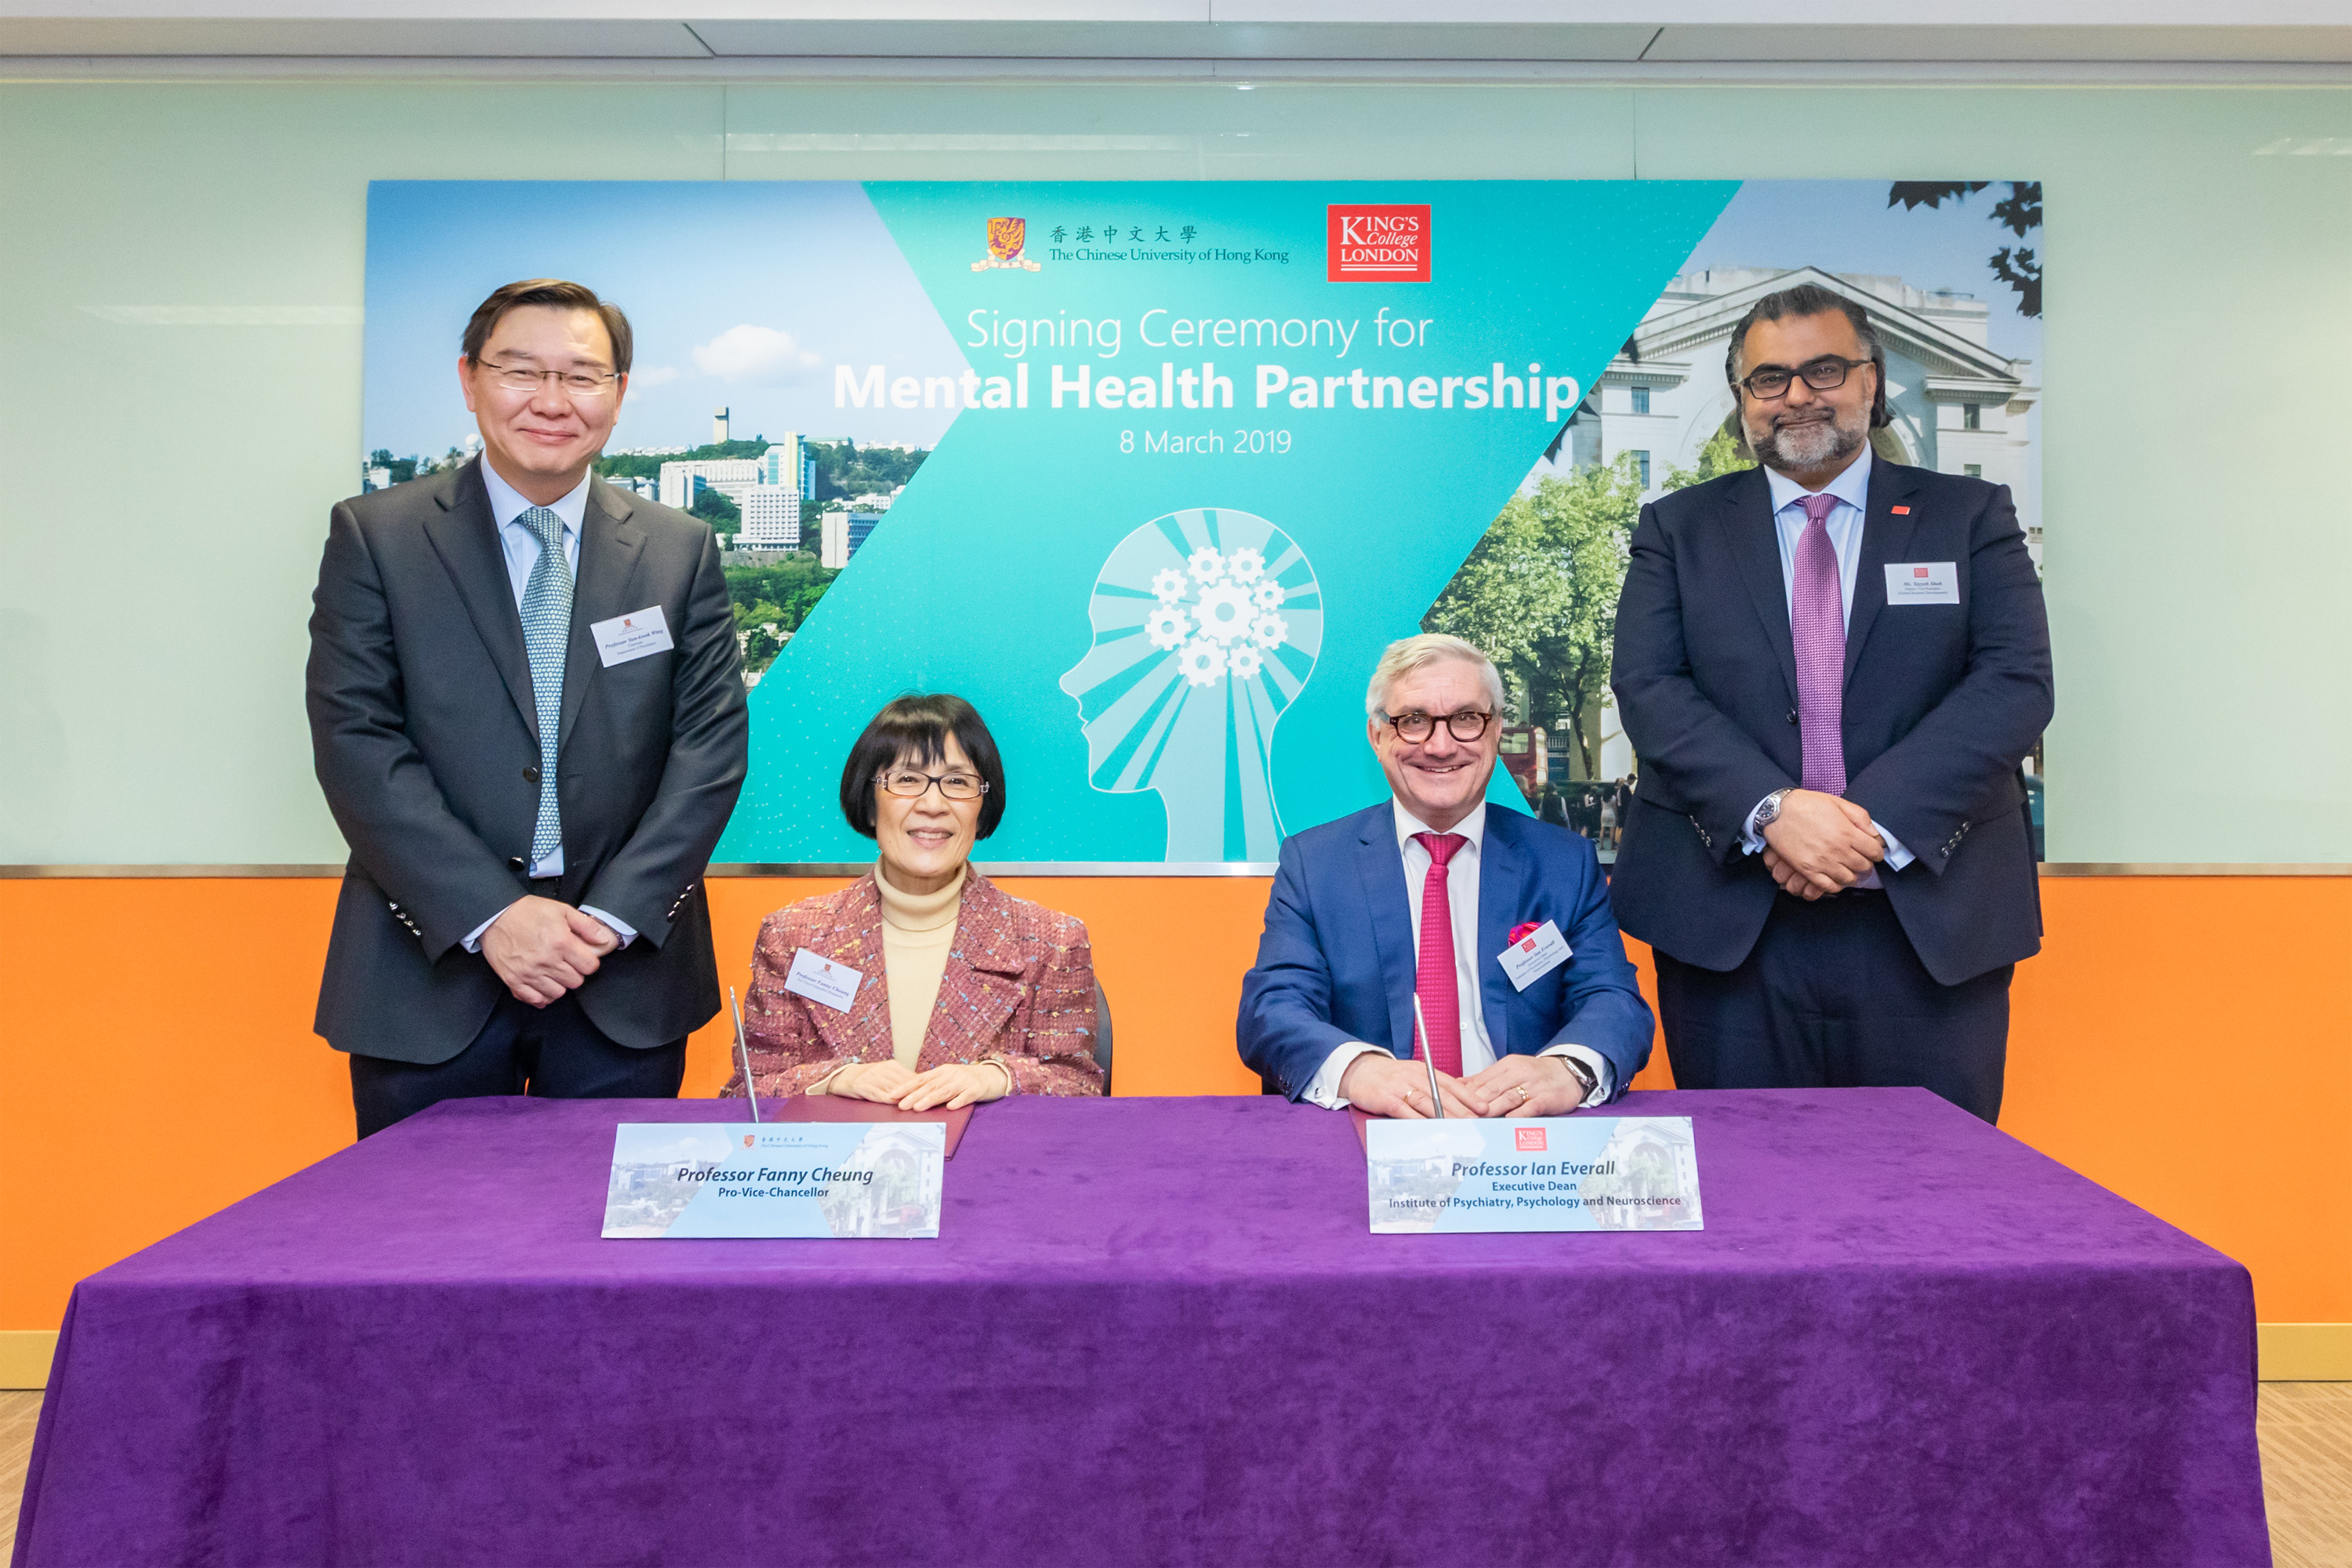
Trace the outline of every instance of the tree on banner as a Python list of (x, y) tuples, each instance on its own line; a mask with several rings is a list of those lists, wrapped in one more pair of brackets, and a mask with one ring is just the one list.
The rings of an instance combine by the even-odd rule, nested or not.
[(1642, 503), (1642, 487), (1630, 453), (1613, 464), (1580, 469), (1568, 479), (1546, 477), (1508, 502), (1423, 621), (1423, 629), (1461, 636), (1485, 651), (1527, 697), (1527, 720), (1574, 735), (1574, 755), (1583, 777), (1593, 778), (1599, 752), (1598, 716), (1607, 688), (1616, 605), (1626, 568), (1628, 542)]

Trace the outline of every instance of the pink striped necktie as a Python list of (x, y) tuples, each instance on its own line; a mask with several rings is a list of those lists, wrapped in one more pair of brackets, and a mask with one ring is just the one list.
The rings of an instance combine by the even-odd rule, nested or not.
[(1423, 832), (1412, 835), (1430, 855), (1431, 864), (1424, 879), (1422, 903), (1416, 990), (1420, 1002), (1428, 1056), (1441, 1073), (1458, 1079), (1462, 1074), (1460, 1002), (1447, 874), (1448, 862), (1467, 840), (1466, 835)]
[[(1797, 674), (1801, 752), (1801, 784), (1804, 788), (1842, 797), (1848, 783), (1842, 733), (1842, 706), (1846, 640), (1843, 595), (1837, 552), (1827, 533), (1826, 521), (1840, 500), (1827, 493), (1801, 498), (1807, 522), (1794, 551), (1791, 631)], [(1876, 871), (1871, 871), (1855, 885), (1864, 888), (1880, 887)]]

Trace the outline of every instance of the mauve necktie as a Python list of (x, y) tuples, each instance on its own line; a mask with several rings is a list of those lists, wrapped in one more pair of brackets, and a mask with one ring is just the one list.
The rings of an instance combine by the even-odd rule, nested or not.
[[(1798, 683), (1803, 788), (1842, 796), (1848, 782), (1842, 737), (1842, 700), (1845, 644), (1843, 604), (1837, 553), (1826, 531), (1826, 521), (1840, 500), (1827, 493), (1802, 497), (1807, 523), (1795, 548), (1791, 625)], [(1881, 886), (1875, 870), (1866, 873), (1855, 885), (1868, 889)]]
[(1416, 991), (1420, 1000), (1428, 1056), (1440, 1072), (1458, 1079), (1461, 1075), (1460, 1005), (1447, 873), (1448, 863), (1468, 838), (1461, 834), (1424, 832), (1411, 836), (1431, 855), (1431, 865), (1425, 876), (1422, 904)]
[(1795, 548), (1791, 620), (1799, 699), (1803, 788), (1842, 796), (1847, 782), (1841, 731), (1843, 676), (1845, 640), (1842, 592), (1836, 552), (1826, 531), (1826, 521), (1838, 502), (1834, 495), (1822, 494), (1801, 498), (1808, 521)]

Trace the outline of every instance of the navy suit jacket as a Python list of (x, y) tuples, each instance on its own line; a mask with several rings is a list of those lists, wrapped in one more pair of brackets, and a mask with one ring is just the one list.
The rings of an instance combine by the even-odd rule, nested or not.
[[(2037, 875), (2020, 764), (2053, 716), (2053, 672), (2042, 588), (2005, 486), (1874, 460), (1846, 640), (1842, 728), (1851, 799), (1916, 856), (1901, 872), (1881, 871), (1886, 896), (1924, 965), (1939, 984), (1953, 984), (2038, 952), (2041, 928)], [(1612, 682), (1624, 729), (1640, 760), (1640, 777), (1612, 876), (1612, 903), (1624, 930), (1675, 958), (1711, 970), (1737, 968), (1759, 938), (1777, 892), (1760, 857), (1740, 852), (1741, 827), (1759, 799), (1801, 777), (1796, 672), (1788, 602), (1765, 472), (1753, 468), (1667, 495), (1642, 510), (1617, 616)], [(1890, 563), (1954, 563), (1958, 604), (1888, 605), (1885, 567)]]
[[(1255, 964), (1244, 978), (1236, 1035), (1243, 1060), (1295, 1101), (1334, 1050), (1351, 1041), (1384, 1047), (1401, 1058), (1412, 1058), (1417, 952), (1391, 805), (1387, 802), (1285, 839)], [(1654, 1027), (1612, 914), (1593, 847), (1580, 836), (1489, 802), (1480, 854), (1477, 966), (1484, 1021), (1496, 1054), (1538, 1054), (1555, 1044), (1580, 1044), (1610, 1060), (1620, 1094), (1649, 1058)], [(1553, 920), (1571, 947), (1571, 956), (1518, 992), (1497, 962), (1513, 926)]]

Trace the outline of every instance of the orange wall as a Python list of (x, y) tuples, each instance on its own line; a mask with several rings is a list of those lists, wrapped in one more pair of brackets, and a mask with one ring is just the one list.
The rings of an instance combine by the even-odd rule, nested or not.
[[(345, 1061), (309, 1033), (334, 890), (326, 879), (247, 879), (0, 880), (0, 1329), (55, 1328), (72, 1281), (341, 1147), (352, 1136)], [(2019, 972), (2005, 1129), (2249, 1264), (2264, 1321), (2352, 1321), (2352, 971), (2343, 937), (2352, 928), (2352, 879), (2049, 879), (2047, 951)], [(1255, 1092), (1232, 1049), (1232, 1021), (1266, 892), (1262, 879), (1008, 879), (1007, 888), (1085, 918), (1116, 1018), (1117, 1088), (1125, 1095)], [(742, 987), (758, 917), (777, 903), (838, 883), (721, 878), (711, 884), (720, 952), (746, 956), (721, 981)], [(693, 1041), (686, 1093), (709, 1094), (726, 1076), (726, 1034), (713, 1026)], [(96, 1180), (73, 1173), (102, 1147), (110, 1175)], [(1665, 1085), (1663, 1052), (1641, 1086)]]

